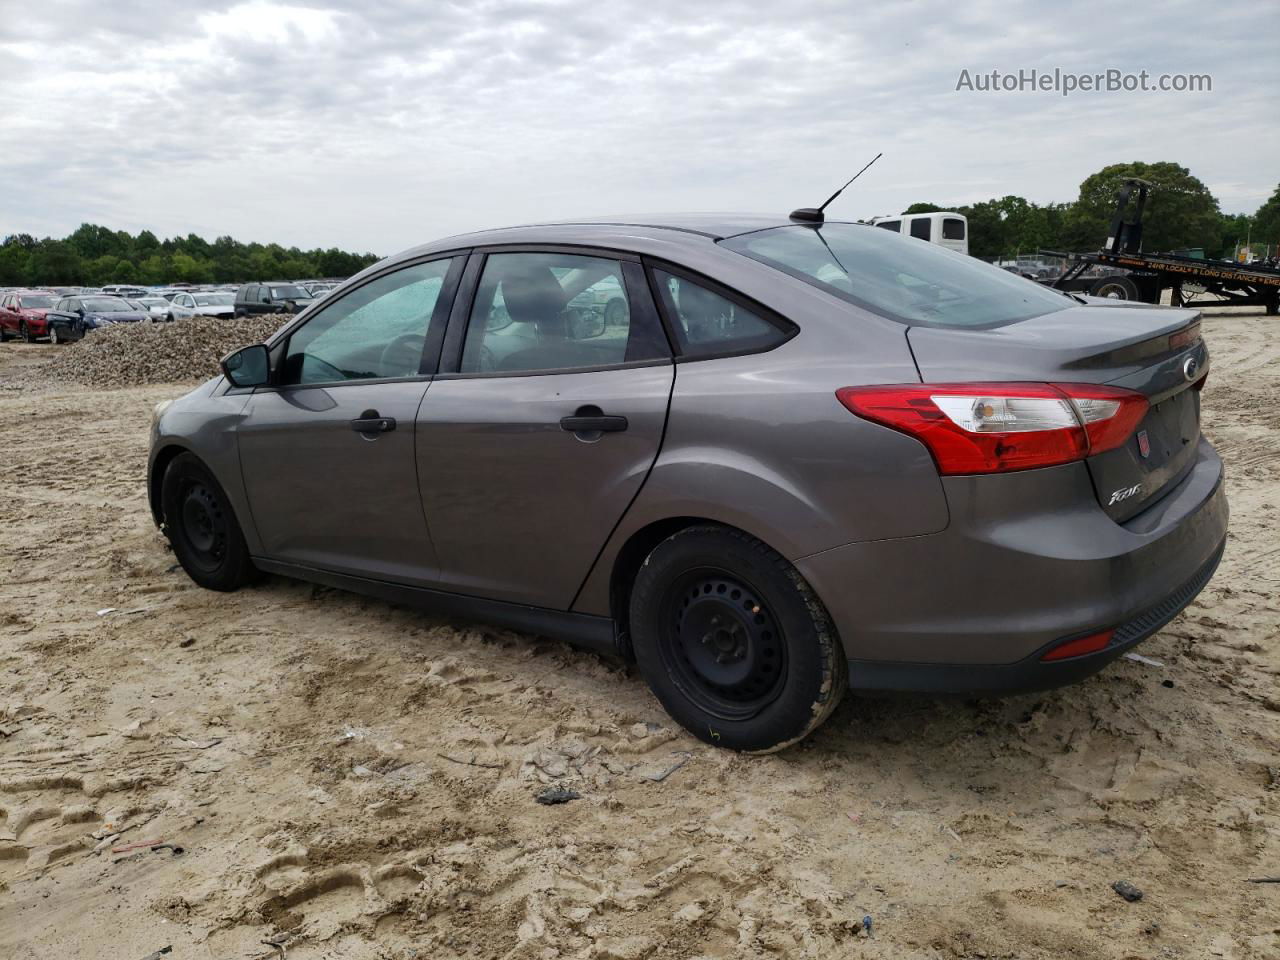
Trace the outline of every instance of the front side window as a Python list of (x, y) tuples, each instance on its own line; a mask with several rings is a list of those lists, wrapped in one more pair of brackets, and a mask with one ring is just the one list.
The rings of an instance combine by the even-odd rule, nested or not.
[(461, 362), (462, 373), (510, 373), (598, 367), (660, 358), (668, 354), (660, 331), (641, 321), (632, 322), (628, 292), (620, 262), (611, 259), (558, 253), (505, 253), (488, 255), (473, 305)]
[(925, 240), (931, 240), (931, 219), (926, 217), (921, 218), (916, 218), (911, 221), (910, 231), (910, 235), (915, 238)]
[(876, 224), (877, 227), (891, 231), (896, 233), (900, 231), (901, 221), (897, 220), (888, 220)]
[(881, 235), (863, 224), (827, 223), (819, 227), (783, 226), (723, 240), (722, 245), (878, 314), (907, 324), (952, 327), (993, 327), (1067, 309), (1073, 303), (1057, 292), (1032, 284), (984, 262), (934, 244), (912, 243), (909, 238)]
[(693, 357), (749, 352), (769, 349), (785, 341), (791, 334), (752, 311), (694, 281), (658, 269), (653, 272), (667, 314), (671, 319), (682, 355)]
[(301, 384), (415, 376), (419, 373), (424, 347), (432, 323), (443, 323), (445, 318), (435, 316), (439, 296), (453, 259), (443, 259), (406, 267), (361, 286), (321, 310), (290, 336), (283, 364), (282, 383)]

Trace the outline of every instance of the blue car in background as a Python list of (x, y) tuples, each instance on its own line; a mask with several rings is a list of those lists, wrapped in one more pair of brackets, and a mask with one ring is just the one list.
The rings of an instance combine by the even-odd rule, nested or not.
[(122, 323), (150, 322), (150, 315), (118, 297), (100, 295), (64, 296), (47, 312), (46, 319), (50, 343), (57, 344), (81, 339), (89, 332), (111, 324)]

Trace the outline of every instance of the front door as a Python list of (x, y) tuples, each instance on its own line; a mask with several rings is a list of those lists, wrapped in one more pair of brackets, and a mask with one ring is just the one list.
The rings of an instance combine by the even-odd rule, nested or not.
[(419, 496), (415, 461), (416, 415), (430, 384), (430, 376), (462, 258), (445, 258), (400, 268), (356, 288), (324, 307), (291, 333), (277, 363), (277, 386), (255, 392), (237, 429), (243, 476), (253, 518), (266, 558), (377, 579), (420, 584), (432, 582), (437, 566)]
[(427, 518), (440, 561), (442, 586), (455, 592), (567, 610), (605, 542), (642, 485), (660, 447), (674, 375), (670, 353), (638, 263), (578, 254), (522, 252), (489, 254), (482, 270), (457, 370), (439, 375), (424, 400), (418, 417), (418, 471)]

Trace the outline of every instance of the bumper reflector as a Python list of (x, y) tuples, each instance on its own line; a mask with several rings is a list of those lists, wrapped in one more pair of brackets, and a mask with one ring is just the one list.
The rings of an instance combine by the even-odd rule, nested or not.
[(1053, 647), (1041, 657), (1041, 661), (1052, 661), (1070, 658), (1101, 651), (1108, 646), (1115, 631), (1111, 629), (1094, 634), (1065, 641)]

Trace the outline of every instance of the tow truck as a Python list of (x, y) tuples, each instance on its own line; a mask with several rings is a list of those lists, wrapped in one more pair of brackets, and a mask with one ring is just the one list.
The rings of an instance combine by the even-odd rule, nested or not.
[(1118, 193), (1116, 210), (1104, 248), (1094, 253), (1070, 253), (1042, 250), (1039, 254), (1066, 260), (1066, 267), (1056, 279), (1040, 281), (1057, 289), (1116, 299), (1160, 304), (1164, 290), (1169, 289), (1172, 306), (1206, 305), (1263, 306), (1268, 315), (1280, 313), (1280, 266), (1274, 260), (1250, 264), (1214, 261), (1168, 253), (1141, 253), (1142, 217), (1151, 183), (1135, 178), (1126, 179)]

